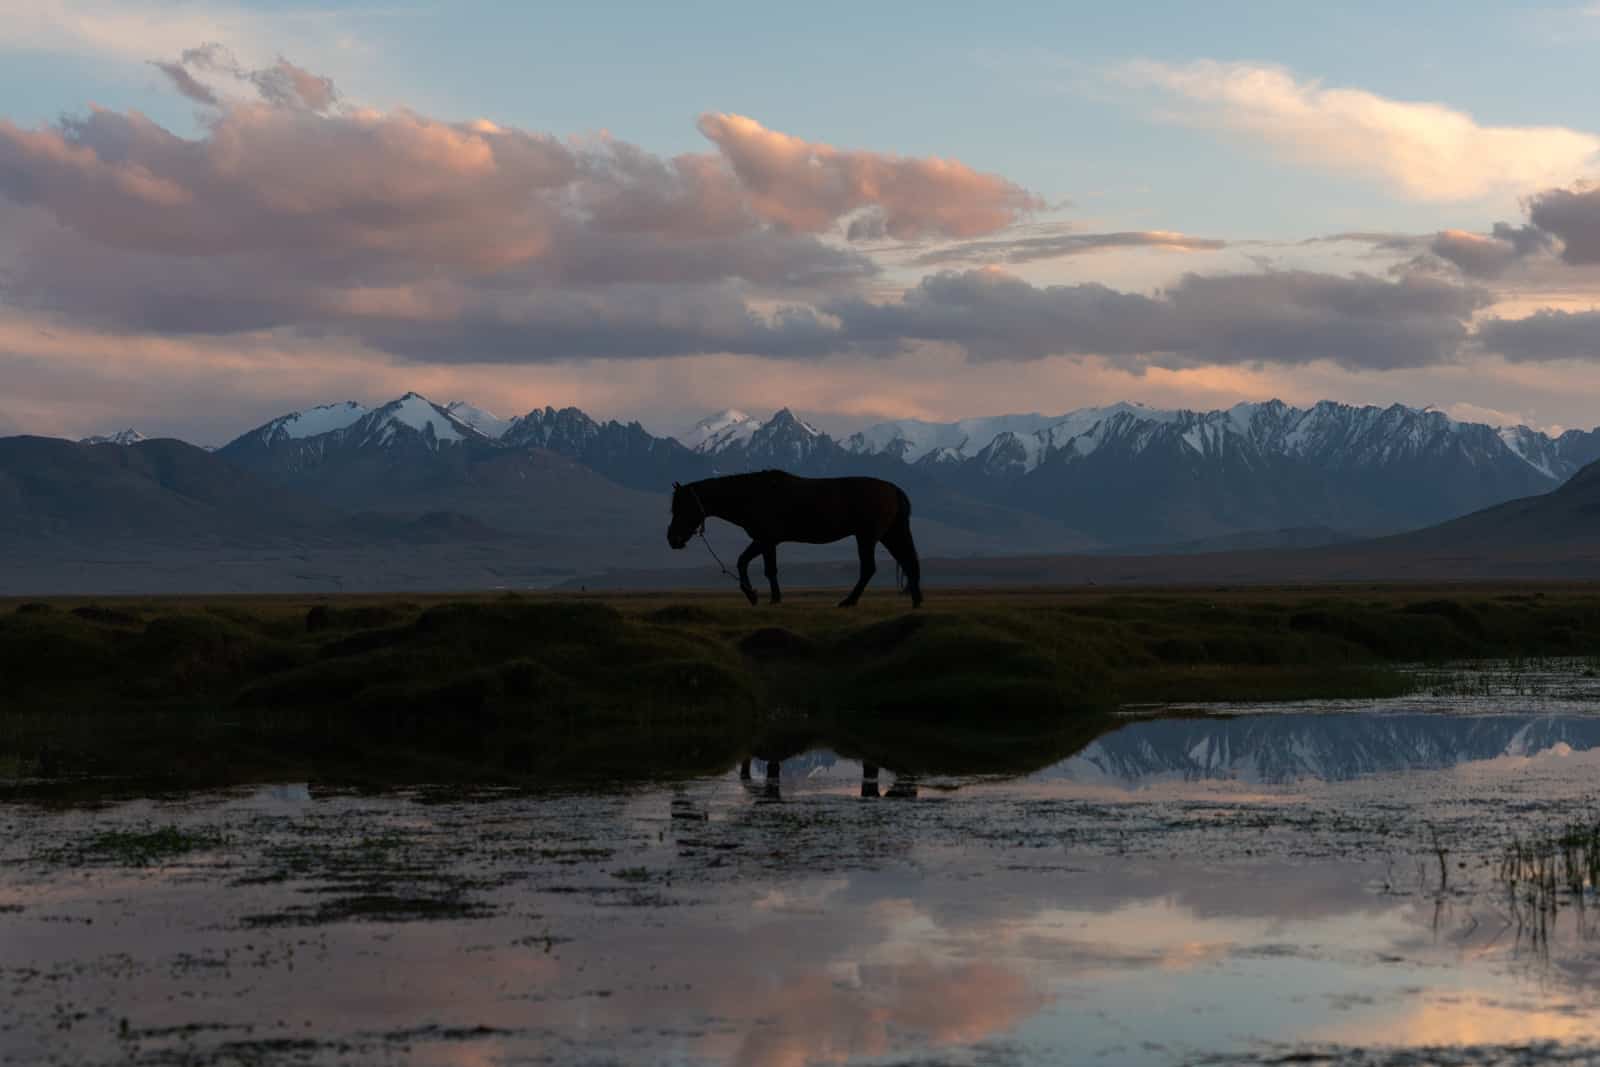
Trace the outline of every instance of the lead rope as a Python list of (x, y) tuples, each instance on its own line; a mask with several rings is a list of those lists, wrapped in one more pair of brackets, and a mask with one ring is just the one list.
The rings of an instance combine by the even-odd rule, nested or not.
[(743, 587), (743, 583), (737, 574), (730, 571), (714, 549), (706, 534), (706, 526), (709, 515), (694, 488), (690, 485), (684, 487), (688, 490), (702, 513), (702, 520), (696, 532), (697, 536), (701, 539), (708, 551), (719, 567), (723, 575), (728, 576)]

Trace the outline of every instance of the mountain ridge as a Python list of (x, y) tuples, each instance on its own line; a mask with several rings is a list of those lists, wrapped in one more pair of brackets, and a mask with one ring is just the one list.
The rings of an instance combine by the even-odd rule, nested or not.
[(482, 528), (580, 543), (586, 529), (597, 557), (608, 543), (651, 555), (661, 498), (673, 482), (774, 467), (809, 476), (868, 475), (894, 480), (911, 494), (930, 549), (959, 554), (1136, 553), (1328, 545), (1423, 528), (1501, 504), (1550, 492), (1600, 451), (1600, 432), (1571, 430), (1560, 435), (1454, 420), (1438, 410), (1322, 402), (1301, 409), (1276, 400), (1201, 412), (1121, 403), (1049, 416), (1034, 413), (940, 423), (902, 419), (836, 439), (786, 407), (763, 419), (732, 408), (701, 420), (684, 439), (653, 434), (636, 421), (598, 420), (578, 408), (545, 406), (508, 419), (459, 399), (443, 406), (413, 392), (376, 406), (347, 400), (286, 413), (242, 433), (213, 454), (275, 490), (290, 492), (331, 514), (374, 512), (403, 523), (446, 511), (463, 519), (426, 526), (432, 535), (482, 536)]

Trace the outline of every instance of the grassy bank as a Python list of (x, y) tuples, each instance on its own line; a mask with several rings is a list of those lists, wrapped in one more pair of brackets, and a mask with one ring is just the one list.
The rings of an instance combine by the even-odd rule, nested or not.
[(1600, 654), (1600, 590), (1590, 587), (1519, 589), (1485, 587), (1036, 593), (943, 592), (918, 613), (882, 590), (849, 613), (819, 595), (752, 610), (730, 594), (582, 597), (157, 599), (0, 603), (0, 775), (119, 774), (197, 781), (310, 772), (395, 781), (463, 777), (529, 782), (596, 776), (653, 777), (720, 769), (747, 753), (780, 755), (820, 742), (893, 766), (1001, 768), (1064, 754), (1098, 730), (1104, 712), (1125, 703), (1390, 695), (1410, 684), (1394, 664), (1490, 657)]

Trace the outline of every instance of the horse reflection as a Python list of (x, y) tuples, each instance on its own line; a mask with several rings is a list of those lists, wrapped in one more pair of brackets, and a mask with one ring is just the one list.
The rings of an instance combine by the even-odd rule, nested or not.
[[(863, 760), (860, 793), (861, 798), (913, 799), (919, 796), (917, 780), (911, 775), (899, 775), (886, 790), (880, 788), (880, 765)], [(765, 798), (778, 799), (781, 795), (781, 759), (769, 759), (765, 761), (764, 786), (760, 789)], [(751, 783), (753, 789), (752, 758), (746, 757), (739, 766), (739, 777), (742, 782)]]

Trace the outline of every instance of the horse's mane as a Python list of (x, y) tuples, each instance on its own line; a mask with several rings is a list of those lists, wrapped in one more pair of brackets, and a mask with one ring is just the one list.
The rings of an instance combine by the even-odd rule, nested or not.
[(796, 477), (788, 472), (780, 469), (771, 468), (763, 470), (715, 476), (700, 480), (704, 482), (730, 482), (734, 483), (752, 481), (759, 479), (769, 479), (774, 476), (785, 477)]

